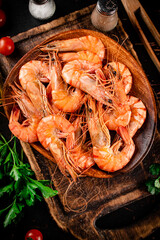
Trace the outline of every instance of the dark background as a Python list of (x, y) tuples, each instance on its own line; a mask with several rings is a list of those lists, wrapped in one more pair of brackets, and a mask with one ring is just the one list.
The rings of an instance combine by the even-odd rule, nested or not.
[[(52, 18), (46, 21), (41, 21), (33, 18), (28, 11), (28, 0), (3, 0), (2, 9), (5, 11), (7, 19), (5, 26), (0, 29), (0, 37), (7, 36), (13, 36), (19, 33), (48, 22), (55, 19), (97, 2), (93, 0), (55, 0), (56, 6), (56, 12)], [(4, 230), (3, 225), (3, 217), (0, 218), (0, 236), (1, 240), (3, 235), (5, 240), (23, 240), (26, 232), (32, 228), (37, 228), (44, 234), (44, 240), (48, 240), (52, 239), (59, 240), (70, 240), (74, 239), (71, 235), (63, 232), (59, 229), (49, 213), (49, 210), (45, 201), (42, 202), (37, 202), (34, 207), (26, 207), (23, 216), (16, 224), (12, 224)], [(153, 211), (156, 211), (156, 208), (160, 207), (159, 202), (159, 197), (152, 196), (146, 201), (141, 201), (126, 208), (121, 209), (109, 215), (98, 222), (99, 226), (111, 228), (124, 225), (131, 224), (138, 219), (145, 217)], [(118, 1), (119, 8), (118, 13), (125, 29), (129, 36), (134, 48), (135, 49), (142, 64), (142, 66), (148, 78), (157, 97), (159, 98), (160, 88), (156, 86), (160, 86), (159, 73), (150, 59), (140, 40), (132, 26), (124, 9), (120, 1)], [(159, 30), (160, 18), (160, 10), (158, 6), (158, 0), (147, 1), (145, 0), (140, 1), (158, 30)], [(7, 127), (6, 118), (2, 115), (0, 115), (0, 132), (6, 136), (10, 136)], [(144, 30), (156, 54), (159, 58), (159, 51), (157, 45), (144, 25)], [(158, 230), (145, 239), (147, 240), (151, 239), (160, 240), (160, 231)], [(4, 208), (4, 203), (0, 200), (0, 209)], [(159, 85), (154, 86), (156, 81)]]

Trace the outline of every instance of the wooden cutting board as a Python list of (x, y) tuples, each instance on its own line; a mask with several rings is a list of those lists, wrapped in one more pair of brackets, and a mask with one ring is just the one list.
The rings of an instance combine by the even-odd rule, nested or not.
[[(96, 220), (107, 214), (131, 203), (150, 196), (149, 195), (146, 190), (144, 182), (145, 182), (148, 176), (148, 166), (155, 161), (160, 161), (159, 157), (160, 153), (160, 135), (158, 131), (156, 131), (155, 139), (151, 150), (143, 162), (130, 173), (119, 175), (111, 179), (100, 179), (87, 177), (81, 178), (75, 183), (70, 184), (68, 180), (61, 175), (55, 164), (47, 159), (39, 153), (28, 144), (21, 142), (23, 148), (27, 156), (31, 166), (35, 173), (38, 179), (51, 179), (55, 188), (58, 190), (58, 196), (46, 200), (51, 214), (53, 218), (57, 223), (59, 227), (66, 231), (70, 231), (75, 238), (82, 239), (138, 239), (146, 236), (155, 228), (160, 226), (159, 217), (155, 214), (153, 219), (146, 219), (137, 225), (129, 226), (126, 228), (108, 230), (101, 230), (96, 227)], [(9, 72), (23, 55), (46, 38), (63, 31), (82, 28), (87, 29), (96, 30), (92, 25), (90, 21), (90, 15), (95, 5), (91, 5), (91, 6), (75, 12), (46, 24), (32, 29), (26, 32), (18, 34), (17, 36), (13, 37), (16, 47), (14, 54), (9, 57), (1, 57), (0, 62), (2, 72), (4, 76), (7, 76)], [(117, 27), (107, 35), (122, 44), (136, 59), (138, 61), (137, 55), (133, 48), (132, 44), (123, 28), (121, 21), (119, 20)]]

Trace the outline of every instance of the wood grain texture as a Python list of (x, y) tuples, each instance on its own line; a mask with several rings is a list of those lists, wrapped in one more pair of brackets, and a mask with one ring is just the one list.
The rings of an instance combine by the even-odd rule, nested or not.
[[(118, 175), (111, 179), (88, 177), (80, 178), (76, 183), (72, 184), (65, 178), (61, 174), (54, 163), (49, 160), (28, 144), (21, 142), (23, 148), (28, 158), (30, 164), (36, 175), (37, 179), (51, 179), (55, 188), (58, 190), (58, 196), (46, 200), (51, 214), (53, 218), (62, 229), (66, 231), (70, 231), (77, 239), (129, 239), (138, 239), (146, 236), (156, 227), (160, 227), (160, 220), (159, 223), (156, 214), (152, 225), (152, 218), (145, 220), (142, 222), (126, 228), (111, 230), (99, 230), (96, 226), (96, 220), (105, 215), (119, 208), (146, 197), (149, 195), (145, 188), (144, 182), (147, 177), (148, 167), (153, 161), (160, 162), (159, 156), (157, 152), (160, 147), (160, 136), (158, 131), (156, 131), (155, 139), (151, 150), (145, 158), (142, 163), (138, 165), (135, 169), (128, 173)], [(34, 30), (15, 37), (16, 41), (16, 49), (14, 53), (11, 57), (3, 57), (0, 59), (0, 63), (2, 67), (3, 75), (7, 75), (21, 57), (38, 44), (47, 38), (63, 31), (74, 29), (84, 29), (97, 30), (91, 25), (90, 18), (90, 14), (94, 6), (92, 6), (65, 17), (57, 20), (49, 25), (44, 25), (43, 29), (35, 28)], [(137, 58), (136, 52), (134, 51), (133, 46), (124, 30), (120, 20), (119, 21), (118, 26), (111, 32), (106, 35), (116, 40), (126, 48), (131, 53)], [(154, 127), (156, 122), (155, 115), (151, 113), (156, 111), (154, 102), (153, 100), (151, 105), (147, 102), (147, 98), (145, 94), (144, 88), (140, 88), (140, 97), (141, 93), (153, 118), (153, 123), (150, 119), (148, 127)], [(140, 74), (142, 77), (141, 82), (145, 73), (138, 67), (133, 74)], [(147, 91), (151, 94), (151, 98), (153, 98), (151, 89), (147, 81)], [(129, 55), (124, 58), (123, 56), (119, 56), (119, 60), (126, 63), (126, 59)], [(137, 64), (132, 58), (132, 64), (128, 63), (132, 69)], [(30, 57), (34, 58), (36, 56), (37, 52)], [(115, 45), (115, 51), (117, 51), (117, 47)], [(23, 58), (21, 63), (23, 64)]]
[(160, 35), (146, 12), (138, 0), (134, 0), (130, 1), (126, 0), (121, 0), (131, 21), (131, 22), (138, 33), (149, 55), (157, 68), (157, 69), (160, 73), (160, 63), (157, 57), (149, 43), (140, 25), (136, 16), (136, 13), (139, 13), (142, 19), (143, 19), (147, 26), (150, 31), (160, 47)]

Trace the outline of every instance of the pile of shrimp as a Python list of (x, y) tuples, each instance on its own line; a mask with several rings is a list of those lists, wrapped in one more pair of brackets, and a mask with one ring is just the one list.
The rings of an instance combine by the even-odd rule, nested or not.
[(30, 61), (23, 65), (19, 72), (19, 83), (11, 84), (10, 85), (15, 103), (11, 112), (9, 123), (10, 131), (18, 138), (23, 141), (28, 143), (39, 142), (46, 150), (51, 152), (62, 174), (76, 181), (77, 177), (83, 174), (94, 165), (100, 169), (109, 172), (114, 172), (123, 168), (131, 159), (135, 151), (135, 144), (133, 138), (139, 128), (141, 128), (146, 118), (146, 108), (142, 101), (136, 97), (129, 95), (132, 85), (133, 80), (130, 70), (123, 64), (117, 61), (105, 63), (105, 59), (107, 50), (101, 40), (95, 37), (87, 35), (83, 37), (54, 41), (41, 47), (41, 53), (38, 58)]

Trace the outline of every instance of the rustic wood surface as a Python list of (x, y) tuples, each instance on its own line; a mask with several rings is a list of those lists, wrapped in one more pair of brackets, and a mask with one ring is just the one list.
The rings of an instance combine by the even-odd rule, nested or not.
[[(55, 164), (48, 160), (27, 144), (21, 143), (27, 156), (32, 168), (35, 172), (38, 179), (52, 178), (55, 187), (59, 193), (57, 197), (48, 199), (46, 200), (52, 216), (59, 226), (64, 230), (68, 230), (78, 239), (101, 239), (136, 239), (143, 238), (152, 232), (154, 228), (160, 227), (160, 220), (158, 214), (154, 213), (148, 218), (124, 229), (124, 228), (112, 230), (100, 230), (95, 227), (95, 223), (96, 219), (119, 208), (127, 205), (134, 201), (148, 197), (149, 195), (146, 190), (144, 183), (148, 175), (148, 167), (153, 161), (160, 162), (158, 151), (160, 144), (160, 136), (157, 129), (154, 142), (151, 150), (148, 154), (144, 161), (131, 172), (111, 179), (100, 179), (87, 177), (85, 178), (80, 178), (77, 183), (71, 184), (61, 175)], [(48, 24), (28, 31), (29, 32), (22, 33), (14, 37), (14, 41), (16, 42), (16, 52), (10, 57), (2, 57), (0, 60), (3, 75), (7, 76), (9, 72), (23, 55), (43, 40), (52, 35), (66, 30), (83, 28), (95, 30), (90, 21), (90, 14), (94, 6), (90, 6), (80, 11), (72, 13), (65, 17), (55, 20)], [(135, 52), (126, 32), (124, 30), (121, 22), (119, 19), (118, 26), (114, 30), (107, 35), (116, 40), (121, 44), (138, 60)]]
[(142, 17), (148, 28), (154, 37), (160, 47), (160, 35), (146, 12), (138, 0), (126, 1), (128, 0), (121, 0), (131, 21), (136, 30), (140, 37), (147, 51), (158, 70), (160, 73), (160, 63), (150, 44), (141, 27), (136, 16), (137, 13), (139, 13), (141, 17)]

